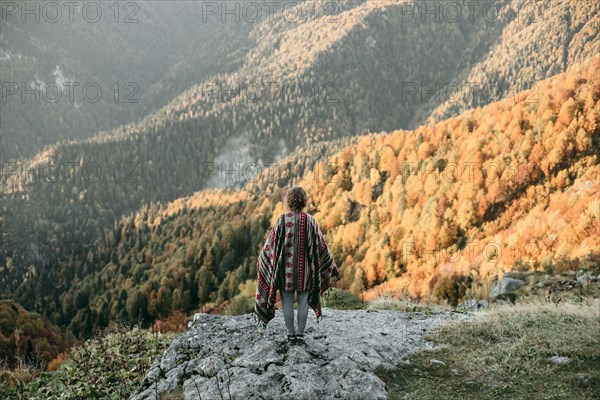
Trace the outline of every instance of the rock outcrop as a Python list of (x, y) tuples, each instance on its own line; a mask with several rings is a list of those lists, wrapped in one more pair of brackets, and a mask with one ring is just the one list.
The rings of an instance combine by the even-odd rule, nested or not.
[(377, 367), (392, 368), (414, 351), (433, 347), (423, 338), (427, 332), (453, 319), (469, 317), (464, 314), (446, 312), (433, 314), (362, 310), (337, 310), (323, 308), (323, 321), (318, 325), (314, 313), (310, 309), (304, 345), (287, 345), (282, 312), (277, 310), (276, 315), (264, 331), (257, 328), (250, 314), (231, 316), (196, 314), (187, 331), (175, 340), (160, 358), (154, 362), (139, 391), (131, 396), (131, 400), (154, 399), (162, 393), (181, 390), (185, 399), (292, 399), (296, 400), (309, 399), (387, 399), (385, 383), (373, 372)]
[(523, 280), (510, 277), (506, 275), (499, 281), (495, 282), (490, 291), (490, 296), (494, 298), (499, 296), (501, 294), (510, 293), (524, 285), (525, 283)]

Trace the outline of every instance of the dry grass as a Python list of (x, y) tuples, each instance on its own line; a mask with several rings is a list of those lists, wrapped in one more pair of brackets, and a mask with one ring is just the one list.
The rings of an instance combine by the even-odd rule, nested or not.
[[(438, 349), (414, 354), (410, 359), (410, 364), (399, 366), (395, 371), (379, 371), (380, 375), (388, 385), (390, 399), (521, 399), (600, 399), (600, 299), (586, 299), (579, 303), (566, 303), (557, 305), (536, 299), (530, 299), (515, 305), (498, 305), (474, 320), (453, 323), (431, 334), (429, 338), (438, 344)], [(570, 360), (569, 364), (557, 365), (547, 359), (553, 356), (567, 356)], [(442, 361), (445, 365), (431, 363), (432, 358)]]
[(25, 364), (20, 360), (18, 364), (15, 368), (8, 368), (4, 367), (0, 368), (0, 385), (8, 385), (16, 387), (20, 387), (25, 385), (35, 377), (39, 376), (39, 370)]
[(159, 395), (160, 400), (180, 400), (184, 399), (184, 395), (183, 390), (181, 387), (178, 388), (168, 392), (163, 393)]

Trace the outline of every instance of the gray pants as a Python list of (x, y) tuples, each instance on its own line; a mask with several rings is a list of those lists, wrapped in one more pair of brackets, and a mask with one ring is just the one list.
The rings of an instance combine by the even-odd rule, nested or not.
[(308, 315), (308, 299), (309, 291), (297, 291), (298, 307), (297, 317), (298, 321), (298, 329), (295, 333), (294, 324), (294, 290), (290, 291), (280, 290), (285, 324), (289, 335), (299, 334), (300, 335), (304, 334)]

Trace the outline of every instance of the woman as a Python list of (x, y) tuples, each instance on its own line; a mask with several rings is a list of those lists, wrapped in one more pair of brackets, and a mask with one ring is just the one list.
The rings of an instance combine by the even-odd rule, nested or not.
[[(292, 343), (304, 343), (304, 332), (308, 315), (308, 305), (313, 309), (319, 322), (322, 317), (320, 296), (331, 286), (331, 277), (339, 275), (336, 264), (330, 253), (326, 242), (316, 220), (303, 210), (307, 207), (308, 196), (302, 187), (293, 187), (287, 191), (285, 202), (288, 210), (279, 216), (264, 245), (257, 263), (257, 284), (254, 314), (258, 324), (265, 328), (270, 320), (275, 317), (276, 290), (280, 291), (285, 322), (288, 333), (288, 341)], [(294, 327), (294, 291), (298, 294), (298, 331)]]

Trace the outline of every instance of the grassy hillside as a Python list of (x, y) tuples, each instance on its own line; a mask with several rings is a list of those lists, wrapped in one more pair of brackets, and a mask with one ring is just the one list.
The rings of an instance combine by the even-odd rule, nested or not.
[[(472, 321), (449, 325), (429, 335), (438, 349), (413, 354), (405, 364), (392, 371), (380, 371), (380, 377), (386, 382), (390, 399), (509, 399), (519, 398), (570, 399), (596, 399), (600, 393), (600, 338), (594, 333), (600, 331), (599, 306), (597, 299), (589, 299), (580, 304), (568, 303), (557, 306), (550, 303), (529, 302), (511, 306), (500, 306)], [(553, 362), (551, 357), (566, 357), (566, 364)]]
[[(427, 301), (448, 301), (454, 305), (465, 295), (485, 297), (493, 278), (504, 271), (541, 269), (550, 260), (558, 271), (596, 268), (599, 232), (598, 173), (598, 123), (600, 115), (600, 82), (597, 72), (600, 56), (590, 63), (574, 66), (569, 72), (539, 83), (540, 99), (535, 105), (525, 101), (528, 92), (418, 130), (366, 136), (322, 161), (291, 182), (302, 184), (312, 196), (309, 209), (325, 231), (342, 274), (339, 285), (369, 299), (384, 291)], [(271, 222), (282, 210), (283, 189), (273, 182), (273, 172), (265, 171), (264, 176), (243, 190), (210, 190), (166, 204), (156, 203), (127, 218), (84, 259), (73, 259), (65, 271), (87, 271), (90, 265), (100, 265), (97, 273), (85, 277), (64, 295), (46, 310), (58, 324), (69, 321), (77, 333), (117, 317), (151, 321), (177, 309), (188, 310), (235, 297), (255, 275), (256, 255)]]

